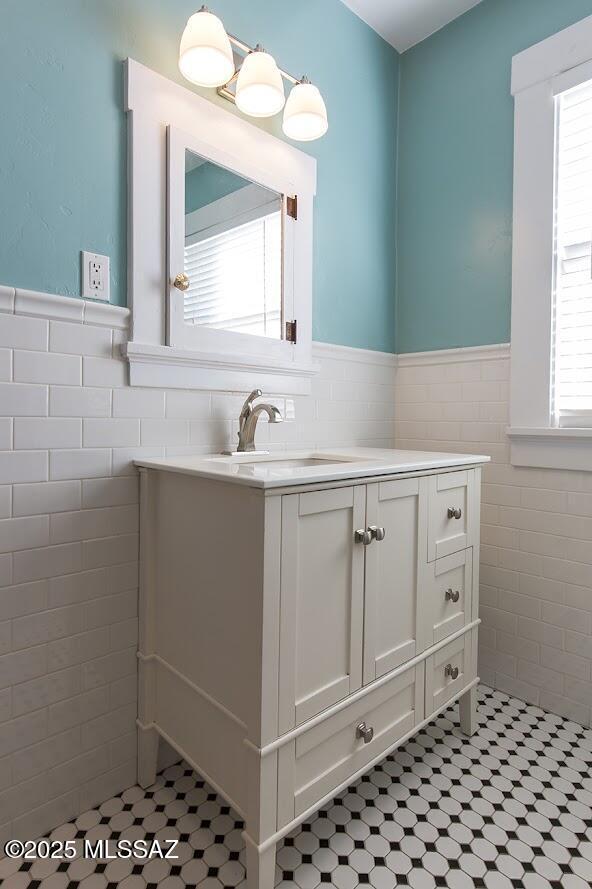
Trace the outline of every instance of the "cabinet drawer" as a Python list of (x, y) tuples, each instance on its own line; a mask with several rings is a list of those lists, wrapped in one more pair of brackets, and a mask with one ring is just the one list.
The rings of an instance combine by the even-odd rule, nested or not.
[(428, 576), (427, 609), (429, 614), (428, 645), (440, 642), (450, 635), (460, 630), (471, 621), (472, 606), (473, 550), (470, 548), (429, 563), (427, 567)]
[(437, 710), (458, 693), (476, 677), (477, 635), (477, 629), (475, 628), (440, 649), (426, 659), (426, 676), (425, 680), (426, 688), (425, 704), (426, 708), (426, 716)]
[[(385, 752), (424, 718), (424, 664), (420, 663), (360, 698), (333, 716), (314, 726), (280, 748), (278, 764), (278, 828), (283, 826), (313, 806), (373, 760)], [(356, 729), (363, 721), (373, 732), (373, 738), (367, 744)]]
[(429, 502), (428, 533), (428, 562), (443, 557), (473, 545), (473, 521), (475, 477), (472, 469), (436, 475), (431, 478)]

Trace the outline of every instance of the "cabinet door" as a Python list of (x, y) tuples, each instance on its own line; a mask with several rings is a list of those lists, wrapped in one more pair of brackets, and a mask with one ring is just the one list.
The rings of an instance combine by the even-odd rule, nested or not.
[(284, 732), (310, 718), (348, 695), (361, 686), (362, 660), (364, 575), (364, 545), (355, 541), (355, 530), (365, 528), (365, 487), (359, 486), (283, 496), (282, 527), (279, 730)]
[(367, 485), (367, 525), (385, 529), (384, 540), (375, 540), (366, 548), (365, 585), (364, 664), (364, 684), (369, 683), (401, 665), (424, 649), (427, 623), (425, 577), (425, 543), (427, 536), (427, 513), (428, 479), (410, 478)]

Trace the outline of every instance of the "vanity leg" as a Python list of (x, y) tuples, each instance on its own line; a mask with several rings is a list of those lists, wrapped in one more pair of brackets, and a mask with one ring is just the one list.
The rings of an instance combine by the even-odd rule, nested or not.
[(274, 889), (275, 881), (276, 851), (276, 844), (270, 846), (261, 852), (247, 835), (246, 842), (247, 889)]
[(477, 706), (477, 689), (475, 685), (459, 699), (460, 728), (462, 732), (469, 737), (476, 733), (477, 727), (477, 720), (476, 716)]
[(155, 783), (157, 771), (158, 748), (159, 736), (157, 731), (153, 728), (145, 728), (138, 727), (138, 784), (143, 788), (149, 787)]

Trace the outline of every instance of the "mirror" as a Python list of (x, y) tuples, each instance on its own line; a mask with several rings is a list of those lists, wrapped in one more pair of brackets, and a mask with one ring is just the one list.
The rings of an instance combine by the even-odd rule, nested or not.
[(282, 250), (282, 196), (185, 149), (185, 217), (184, 272), (190, 283), (184, 294), (184, 323), (282, 340), (283, 321)]

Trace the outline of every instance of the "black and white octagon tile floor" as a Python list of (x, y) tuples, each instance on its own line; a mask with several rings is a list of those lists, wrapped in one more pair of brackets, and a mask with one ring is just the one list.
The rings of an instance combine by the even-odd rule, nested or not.
[[(592, 731), (482, 686), (479, 691), (479, 731), (470, 741), (459, 731), (457, 706), (451, 707), (399, 750), (348, 789), (279, 845), (276, 883), (284, 889), (313, 889), (324, 886), (351, 889), (365, 884), (380, 889), (408, 886), (414, 889), (474, 889), (588, 889), (592, 883)], [(183, 764), (167, 769), (147, 792), (135, 787), (52, 832), (51, 838), (68, 839), (179, 839), (178, 860), (143, 863), (126, 860), (101, 862), (80, 858), (69, 863), (0, 861), (0, 884), (8, 889), (199, 889), (245, 886), (240, 820), (196, 774)]]

